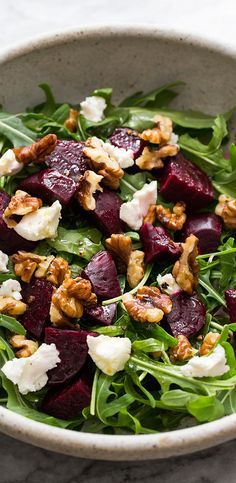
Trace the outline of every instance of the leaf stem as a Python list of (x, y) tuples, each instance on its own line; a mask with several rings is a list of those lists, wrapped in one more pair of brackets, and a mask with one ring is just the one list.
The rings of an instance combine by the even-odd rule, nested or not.
[(199, 279), (199, 283), (202, 287), (206, 289), (211, 296), (217, 300), (218, 300), (219, 303), (225, 307), (226, 307), (226, 303), (222, 297), (210, 286), (206, 283), (200, 278)]
[(197, 256), (197, 260), (209, 258), (212, 258), (216, 256), (223, 256), (231, 253), (235, 253), (236, 252), (236, 248), (232, 248), (225, 250), (211, 253), (199, 255)]
[[(130, 291), (125, 293), (127, 294), (127, 293), (131, 295), (136, 293), (138, 289), (145, 285), (145, 284), (149, 277), (151, 273), (153, 266), (153, 264), (148, 264), (150, 265), (147, 265), (145, 273), (143, 278), (136, 287), (135, 287)], [(109, 299), (103, 302), (102, 303), (103, 306), (110, 305), (110, 304), (118, 302), (122, 300), (125, 294), (123, 294), (119, 296), (112, 299)]]

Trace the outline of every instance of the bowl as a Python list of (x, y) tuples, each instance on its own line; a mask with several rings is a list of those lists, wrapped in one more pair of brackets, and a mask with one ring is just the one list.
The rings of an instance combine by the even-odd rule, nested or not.
[[(173, 105), (178, 108), (188, 108), (205, 111), (211, 114), (224, 111), (234, 105), (236, 90), (235, 84), (236, 74), (236, 53), (229, 48), (196, 39), (158, 30), (153, 27), (111, 27), (91, 28), (44, 37), (1, 54), (0, 59), (0, 101), (8, 111), (18, 112), (41, 101), (41, 95), (37, 86), (43, 82), (50, 83), (58, 101), (78, 102), (96, 88), (110, 86), (114, 88), (115, 100), (140, 90), (148, 91), (160, 85), (176, 80), (184, 80), (186, 85)], [(143, 460), (168, 457), (197, 451), (233, 439), (236, 431), (236, 415), (231, 415), (210, 423), (160, 434), (140, 435), (106, 435), (83, 433), (45, 425), (34, 421), (0, 407), (0, 431), (18, 439), (51, 450), (74, 456), (107, 460)]]

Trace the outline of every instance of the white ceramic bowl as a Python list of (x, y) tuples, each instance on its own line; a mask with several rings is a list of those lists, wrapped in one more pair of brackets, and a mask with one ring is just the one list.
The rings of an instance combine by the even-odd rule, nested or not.
[[(182, 80), (187, 83), (175, 103), (176, 107), (196, 109), (211, 113), (221, 112), (235, 105), (236, 85), (236, 59), (235, 52), (217, 45), (187, 37), (160, 31), (154, 28), (135, 27), (113, 28), (104, 27), (95, 29), (86, 29), (76, 32), (70, 32), (43, 38), (0, 55), (0, 101), (8, 111), (17, 112), (40, 101), (42, 95), (37, 87), (40, 83), (46, 82), (50, 84), (58, 100), (78, 102), (96, 88), (107, 86), (113, 86), (116, 100), (139, 90), (149, 90), (167, 82)], [(0, 406), (0, 430), (16, 438), (48, 449), (75, 456), (90, 458), (117, 460), (155, 459), (193, 452), (233, 439), (236, 431), (236, 415), (225, 417), (217, 421), (194, 427), (160, 434), (116, 436), (82, 433), (49, 426), (27, 419)]]

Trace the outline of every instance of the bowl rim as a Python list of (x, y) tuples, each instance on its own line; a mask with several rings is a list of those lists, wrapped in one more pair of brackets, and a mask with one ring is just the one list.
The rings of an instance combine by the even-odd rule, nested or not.
[[(143, 460), (161, 458), (198, 451), (233, 439), (236, 432), (236, 414), (229, 415), (215, 421), (187, 428), (162, 433), (135, 435), (109, 435), (80, 432), (48, 425), (25, 417), (0, 405), (0, 430), (4, 433), (23, 441), (51, 450), (70, 455), (90, 458), (112, 460), (134, 460), (138, 458)], [(62, 44), (74, 42), (80, 39), (117, 38), (153, 38), (180, 43), (221, 54), (232, 59), (236, 59), (236, 50), (232, 46), (205, 39), (200, 36), (189, 34), (183, 34), (177, 30), (160, 29), (152, 25), (137, 24), (133, 25), (125, 24), (121, 25), (104, 25), (84, 26), (78, 29), (67, 29), (63, 32), (57, 31), (36, 36), (23, 42), (18, 43), (0, 51), (0, 67), (6, 63), (35, 51)]]

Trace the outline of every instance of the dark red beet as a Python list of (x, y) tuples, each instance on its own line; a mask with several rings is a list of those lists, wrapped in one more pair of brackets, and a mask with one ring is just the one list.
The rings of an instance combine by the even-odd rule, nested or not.
[(236, 322), (236, 289), (229, 289), (225, 291), (225, 298), (229, 315), (230, 317), (230, 321), (233, 322), (231, 323)]
[(222, 231), (222, 223), (220, 217), (219, 217), (213, 213), (202, 213), (198, 214), (189, 216), (183, 228), (182, 235), (183, 241), (192, 234), (198, 238), (199, 242), (198, 247), (200, 253), (210, 253), (216, 251), (220, 242), (220, 239)]
[(53, 168), (65, 175), (68, 176), (76, 181), (78, 181), (88, 168), (88, 159), (83, 155), (84, 142), (79, 142), (62, 140), (58, 140), (57, 145), (53, 152), (46, 158), (46, 163), (48, 167)]
[(117, 272), (115, 264), (110, 254), (105, 251), (101, 251), (92, 257), (92, 258), (84, 270), (82, 271), (81, 276), (89, 279), (93, 287), (94, 292), (100, 300), (104, 300), (119, 296), (121, 293), (119, 281), (117, 276)]
[(42, 411), (54, 417), (66, 420), (72, 419), (79, 415), (82, 410), (89, 405), (91, 397), (91, 387), (90, 383), (84, 375), (76, 381), (72, 383), (64, 388), (48, 394), (43, 401), (41, 407)]
[(43, 332), (45, 326), (49, 320), (49, 313), (51, 300), (53, 289), (53, 285), (48, 281), (44, 279), (35, 279), (32, 283), (28, 284), (24, 284), (22, 287), (22, 297), (23, 301), (27, 304), (27, 309), (25, 313), (21, 316), (20, 321), (25, 328), (27, 330), (36, 338), (40, 338)]
[(122, 201), (118, 194), (104, 188), (104, 192), (100, 192), (95, 195), (96, 201), (96, 206), (95, 210), (91, 212), (91, 216), (94, 222), (106, 236), (110, 236), (111, 234), (120, 233), (123, 231), (124, 226), (119, 216), (120, 208)]
[(140, 236), (145, 254), (145, 258), (147, 263), (151, 263), (154, 259), (160, 261), (166, 260), (167, 259), (172, 260), (177, 258), (181, 255), (181, 250), (178, 244), (174, 242), (165, 228), (161, 227), (156, 227), (149, 223), (145, 223), (140, 230)]
[(137, 136), (136, 133), (131, 130), (127, 128), (117, 128), (112, 134), (109, 139), (111, 143), (119, 148), (123, 148), (127, 150), (129, 149), (133, 151), (134, 156), (134, 160), (135, 159), (140, 156), (146, 144), (146, 142)]
[(212, 184), (208, 176), (195, 165), (188, 160), (180, 153), (175, 157), (171, 157), (165, 164), (163, 175), (161, 181), (161, 185), (160, 192), (163, 197), (169, 201), (175, 202), (180, 201), (184, 201), (189, 209), (198, 209), (205, 206), (214, 200), (214, 194)]
[(59, 200), (62, 205), (65, 206), (69, 204), (79, 187), (79, 183), (77, 183), (71, 178), (62, 174), (54, 169), (46, 169), (32, 175), (24, 179), (20, 184), (20, 188), (34, 195), (41, 197), (45, 201), (51, 203), (55, 201), (55, 200)]
[(50, 385), (55, 384), (62, 384), (69, 380), (78, 373), (85, 363), (88, 354), (87, 335), (91, 335), (93, 334), (83, 330), (75, 331), (77, 330), (64, 330), (51, 327), (46, 327), (45, 332), (45, 343), (50, 344), (54, 343), (59, 352), (59, 356), (61, 361), (56, 367), (48, 372), (49, 381), (48, 382)]
[(91, 323), (92, 325), (96, 324), (100, 325), (104, 325), (106, 326), (111, 325), (113, 321), (116, 314), (116, 303), (105, 306), (104, 306), (97, 304), (87, 307), (85, 307), (84, 312), (84, 316), (87, 322)]
[(19, 250), (32, 251), (36, 248), (37, 244), (36, 242), (29, 241), (25, 239), (16, 233), (14, 229), (8, 228), (3, 218), (3, 214), (10, 201), (10, 196), (4, 191), (0, 189), (0, 250), (9, 255), (11, 255)]
[(179, 335), (183, 335), (187, 337), (190, 337), (198, 333), (203, 326), (204, 326), (205, 320), (206, 311), (205, 307), (196, 294), (192, 296), (190, 296), (183, 292), (179, 292), (171, 297), (173, 304), (171, 312), (166, 316), (167, 325), (169, 330), (175, 338)]

